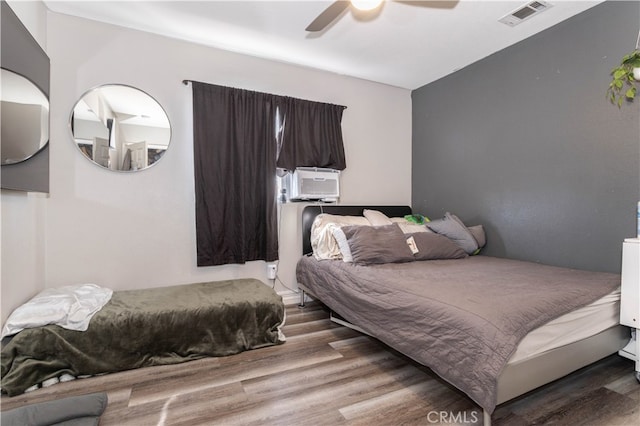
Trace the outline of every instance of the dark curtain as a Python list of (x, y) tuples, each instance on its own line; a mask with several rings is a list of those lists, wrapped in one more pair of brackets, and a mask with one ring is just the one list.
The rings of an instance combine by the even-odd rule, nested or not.
[(297, 167), (320, 167), (344, 170), (346, 166), (342, 135), (341, 124), (344, 106), (316, 102), (292, 98), (284, 98), (280, 104), (281, 114), (284, 118), (284, 125), (277, 163), (277, 167), (288, 170), (293, 170)]
[(194, 129), (194, 161), (196, 206), (197, 266), (206, 266), (245, 262), (255, 260), (273, 261), (278, 259), (278, 250), (276, 200), (276, 159), (277, 151), (275, 121), (277, 96), (196, 82), (192, 82)]

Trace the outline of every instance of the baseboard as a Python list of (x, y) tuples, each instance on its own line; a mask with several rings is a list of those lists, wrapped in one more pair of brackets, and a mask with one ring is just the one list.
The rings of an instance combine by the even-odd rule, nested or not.
[(298, 304), (300, 300), (300, 294), (290, 290), (285, 290), (277, 293), (282, 297), (282, 298), (285, 305), (291, 305)]
[[(277, 293), (282, 297), (285, 306), (290, 305), (299, 305), (300, 301), (300, 293), (288, 290), (284, 290)], [(311, 302), (315, 300), (306, 293), (305, 292), (305, 302)]]

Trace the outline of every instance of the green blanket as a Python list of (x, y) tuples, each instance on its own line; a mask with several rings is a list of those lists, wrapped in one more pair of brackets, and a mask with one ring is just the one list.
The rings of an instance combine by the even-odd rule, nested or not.
[(269, 287), (256, 279), (239, 279), (141, 290), (114, 292), (111, 300), (92, 319), (87, 331), (72, 331), (53, 325), (24, 330), (15, 335), (1, 350), (1, 391), (11, 396), (22, 393), (28, 388), (43, 381), (66, 373), (73, 376), (102, 374), (148, 366), (180, 363), (209, 356), (225, 356), (282, 342), (279, 328), (284, 322), (284, 306), (281, 298)]

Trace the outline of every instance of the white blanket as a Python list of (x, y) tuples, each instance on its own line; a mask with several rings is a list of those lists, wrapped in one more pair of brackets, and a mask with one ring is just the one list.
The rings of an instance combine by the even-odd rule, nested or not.
[(24, 329), (37, 327), (51, 324), (55, 324), (67, 329), (79, 331), (86, 331), (91, 319), (111, 298), (113, 293), (111, 289), (101, 287), (94, 284), (82, 284), (46, 289), (12, 312), (5, 324), (2, 331), (2, 338), (15, 334)]

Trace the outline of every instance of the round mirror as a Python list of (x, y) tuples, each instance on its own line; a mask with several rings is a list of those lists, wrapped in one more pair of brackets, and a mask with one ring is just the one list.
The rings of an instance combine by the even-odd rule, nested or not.
[(28, 159), (34, 155), (46, 145), (49, 139), (49, 102), (47, 96), (33, 83), (25, 77), (3, 68), (1, 72), (0, 99), (1, 103), (0, 107), (1, 139), (2, 143), (0, 156), (2, 165), (14, 164)]
[(157, 162), (164, 154), (168, 147), (171, 137), (170, 123), (164, 110), (158, 102), (146, 93), (131, 86), (114, 84), (100, 86), (85, 93), (76, 103), (72, 112), (70, 124), (75, 143), (83, 154), (94, 163), (111, 170), (126, 171), (144, 170)]

